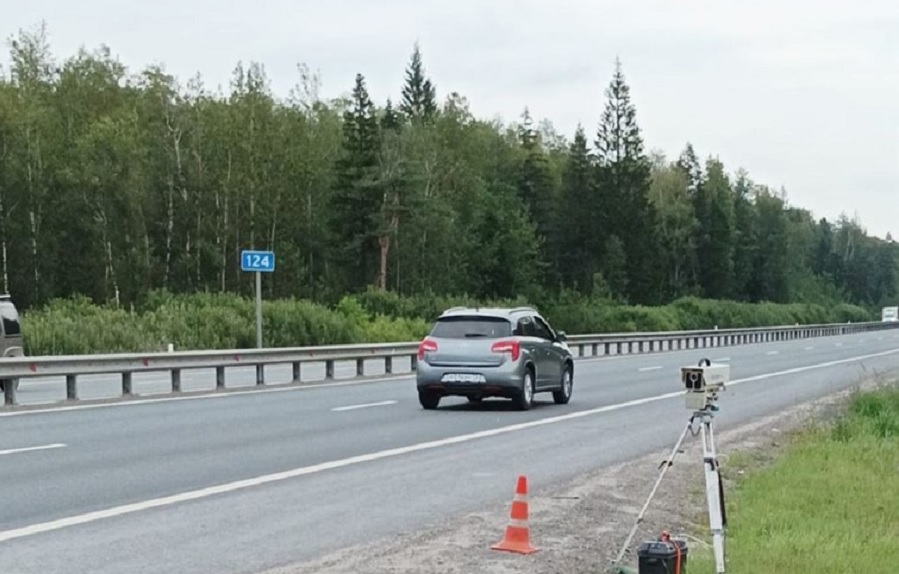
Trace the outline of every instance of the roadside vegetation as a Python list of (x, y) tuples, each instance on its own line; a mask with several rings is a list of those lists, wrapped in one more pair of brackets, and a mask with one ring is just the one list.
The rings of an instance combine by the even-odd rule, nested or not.
[[(834, 422), (818, 424), (796, 434), (772, 462), (758, 466), (758, 457), (744, 456), (728, 458), (725, 471), (736, 478), (736, 486), (727, 498), (729, 526), (728, 551), (728, 572), (752, 572), (761, 574), (789, 572), (893, 574), (899, 563), (899, 504), (899, 479), (899, 388), (894, 387), (854, 395), (845, 412)], [(689, 571), (696, 574), (715, 572), (710, 549), (691, 547)]]
[(9, 38), (9, 57), (0, 63), (0, 285), (24, 314), (29, 353), (75, 353), (141, 349), (239, 347), (253, 345), (253, 277), (239, 268), (241, 249), (272, 249), (276, 255), (276, 271), (263, 277), (267, 343), (276, 346), (416, 339), (439, 310), (459, 302), (533, 302), (560, 328), (574, 333), (787, 324), (877, 318), (867, 311), (899, 300), (899, 243), (868, 235), (860, 221), (844, 216), (826, 219), (788, 202), (786, 191), (754, 180), (741, 166), (726, 167), (712, 149), (701, 155), (687, 139), (675, 159), (646, 144), (622, 62), (608, 58), (609, 81), (599, 105), (574, 133), (564, 134), (526, 109), (510, 121), (475, 116), (464, 95), (432, 82), (419, 46), (411, 46), (404, 84), (374, 99), (364, 73), (345, 78), (324, 97), (321, 79), (302, 63), (291, 94), (275, 94), (261, 62), (239, 63), (224, 90), (208, 86), (201, 75), (179, 80), (159, 65), (133, 71), (105, 46), (60, 58), (53, 54), (45, 26)]
[[(84, 298), (54, 300), (46, 306), (23, 313), (22, 323), (27, 355), (70, 354), (165, 350), (170, 342), (178, 349), (246, 348), (255, 346), (255, 300), (232, 294), (172, 295), (154, 291), (140, 305), (127, 310), (113, 305), (97, 305)], [(424, 336), (440, 311), (455, 305), (526, 305), (524, 298), (479, 302), (461, 297), (405, 297), (371, 290), (355, 296), (347, 296), (331, 307), (300, 299), (263, 300), (264, 345), (279, 347), (352, 343), (414, 341)], [(572, 334), (744, 327), (872, 320), (871, 313), (863, 308), (846, 304), (831, 306), (800, 304), (754, 304), (684, 298), (660, 307), (629, 306), (573, 296), (537, 305), (554, 327)]]

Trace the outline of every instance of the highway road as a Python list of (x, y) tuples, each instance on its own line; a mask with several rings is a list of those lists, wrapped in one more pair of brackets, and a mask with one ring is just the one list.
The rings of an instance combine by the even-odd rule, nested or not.
[(573, 399), (568, 406), (553, 405), (550, 395), (538, 395), (539, 404), (527, 412), (514, 412), (507, 401), (485, 401), (481, 406), (450, 399), (437, 412), (421, 410), (409, 376), (355, 385), (297, 387), (259, 392), (0, 413), (0, 572), (14, 574), (247, 573), (311, 558), (349, 545), (440, 524), (446, 517), (509, 501), (517, 474), (527, 474), (533, 493), (587, 471), (672, 445), (687, 422), (678, 369), (703, 357), (731, 363), (734, 382), (723, 396), (716, 427), (724, 428), (851, 385), (874, 372), (899, 373), (899, 332), (889, 331), (837, 337), (578, 361)]

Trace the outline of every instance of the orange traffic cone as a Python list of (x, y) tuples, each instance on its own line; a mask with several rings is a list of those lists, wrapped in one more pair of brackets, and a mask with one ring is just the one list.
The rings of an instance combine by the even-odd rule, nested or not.
[(530, 554), (538, 551), (530, 544), (528, 520), (529, 513), (527, 497), (527, 480), (525, 476), (518, 476), (516, 490), (511, 509), (509, 523), (506, 529), (504, 539), (490, 548), (494, 550), (506, 551), (523, 554)]

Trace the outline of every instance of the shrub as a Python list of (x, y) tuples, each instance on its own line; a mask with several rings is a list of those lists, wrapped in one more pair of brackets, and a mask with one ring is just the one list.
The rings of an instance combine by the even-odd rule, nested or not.
[[(22, 319), (27, 354), (34, 355), (163, 351), (171, 342), (177, 349), (216, 349), (256, 347), (254, 300), (233, 294), (209, 293), (174, 295), (159, 290), (149, 293), (137, 308), (129, 310), (94, 304), (82, 297), (52, 301), (42, 308), (25, 312)], [(479, 302), (471, 298), (425, 295), (401, 296), (395, 293), (371, 290), (356, 296), (345, 296), (332, 308), (300, 298), (263, 301), (264, 345), (272, 348), (338, 344), (414, 341), (424, 336), (435, 318), (449, 306), (517, 306), (529, 304), (524, 298)], [(853, 305), (757, 304), (685, 298), (660, 307), (624, 306), (602, 298), (587, 298), (568, 292), (551, 301), (539, 301), (534, 305), (555, 328), (573, 334), (730, 328), (871, 320), (871, 312)]]

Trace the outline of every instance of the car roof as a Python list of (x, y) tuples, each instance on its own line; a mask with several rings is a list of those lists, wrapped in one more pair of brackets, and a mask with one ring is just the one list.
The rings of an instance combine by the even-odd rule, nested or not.
[(490, 307), (486, 308), (470, 307), (460, 307), (451, 308), (444, 311), (439, 317), (442, 318), (456, 316), (481, 316), (511, 319), (523, 314), (539, 314), (535, 308), (528, 306), (524, 306), (512, 308), (508, 308)]

